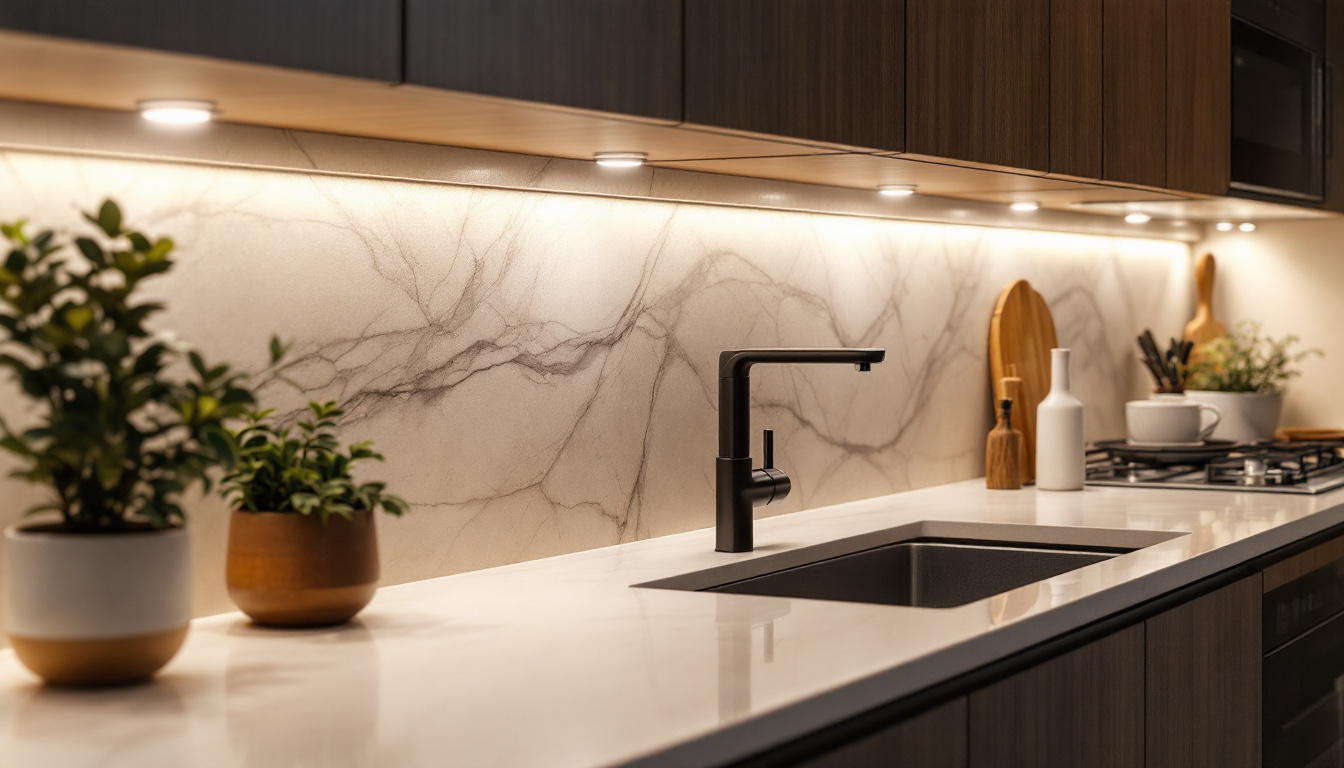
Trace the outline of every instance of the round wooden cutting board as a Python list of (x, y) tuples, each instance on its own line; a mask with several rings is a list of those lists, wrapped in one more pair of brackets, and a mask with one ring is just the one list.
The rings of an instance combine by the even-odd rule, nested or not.
[(1035, 482), (1036, 409), (1048, 393), (1051, 381), (1051, 350), (1058, 346), (1055, 327), (1048, 305), (1026, 280), (1017, 280), (1005, 288), (998, 299), (990, 325), (989, 353), (992, 394), (996, 402), (1003, 397), (1002, 380), (1005, 376), (1015, 376), (1021, 379), (1019, 402), (1015, 402), (1012, 411), (1015, 426), (1023, 433), (1025, 454), (1022, 458), (1024, 482)]

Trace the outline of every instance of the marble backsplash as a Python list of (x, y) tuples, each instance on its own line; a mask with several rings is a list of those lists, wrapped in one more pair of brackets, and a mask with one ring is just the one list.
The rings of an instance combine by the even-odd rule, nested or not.
[[(1132, 339), (1142, 327), (1178, 327), (1189, 316), (1189, 247), (1176, 242), (900, 221), (22, 151), (0, 151), (0, 218), (70, 229), (105, 196), (118, 198), (133, 226), (177, 239), (180, 264), (152, 287), (169, 305), (162, 322), (214, 358), (256, 370), (264, 404), (295, 413), (307, 399), (339, 399), (351, 412), (345, 437), (375, 440), (388, 462), (368, 470), (414, 504), (409, 517), (380, 521), (385, 583), (395, 583), (712, 526), (718, 352), (745, 346), (882, 346), (888, 360), (865, 375), (841, 366), (760, 367), (753, 371), (753, 429), (775, 428), (777, 463), (793, 477), (793, 495), (758, 514), (776, 514), (973, 477), (983, 472), (983, 446), (990, 423), (986, 339), (995, 296), (1012, 279), (1027, 277), (1052, 306), (1061, 343), (1074, 349), (1075, 389), (1087, 404), (1089, 439), (1122, 434), (1124, 401), (1144, 391)], [(196, 499), (189, 505), (198, 572), (197, 613), (230, 609), (221, 583), (226, 511), (217, 499)], [(0, 523), (17, 519), (36, 491), (0, 478)], [(283, 378), (262, 369), (272, 333), (294, 340), (293, 362)], [(0, 414), (23, 408), (15, 388), (0, 389)]]

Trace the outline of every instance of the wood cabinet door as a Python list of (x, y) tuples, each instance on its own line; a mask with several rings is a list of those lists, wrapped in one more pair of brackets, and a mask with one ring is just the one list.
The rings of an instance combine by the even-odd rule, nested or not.
[(1167, 79), (1166, 102), (1166, 188), (1223, 197), (1229, 192), (1231, 156), (1231, 8), (1229, 0), (1182, 0), (1166, 3)]
[(1325, 207), (1331, 210), (1344, 212), (1344, 0), (1325, 0), (1327, 88), (1326, 101), (1326, 142)]
[(685, 119), (692, 123), (873, 149), (897, 151), (904, 149), (905, 65), (905, 0), (686, 0), (686, 66)]
[(1164, 188), (1166, 182), (1167, 100), (1166, 24), (1167, 0), (1104, 0), (1103, 45), (1103, 179)]
[(907, 0), (907, 55), (906, 144), (909, 152), (1000, 166), (1048, 171), (1050, 159), (1050, 0)]
[[(172, 51), (395, 82), (402, 78), (402, 0), (112, 0), (5, 0), (0, 3), (0, 27), (43, 34)], [(168, 98), (175, 94), (145, 94)]]
[(1103, 0), (1051, 0), (1050, 125), (1050, 173), (1098, 179), (1103, 175)]
[(1120, 631), (975, 692), (969, 696), (969, 765), (973, 768), (1142, 768), (1144, 761), (1144, 627), (1140, 624)]
[(906, 766), (913, 768), (967, 768), (967, 699), (962, 697), (821, 756), (800, 764), (799, 768), (872, 768)]
[(682, 118), (682, 0), (406, 0), (406, 79), (408, 83), (618, 113), (677, 121)]
[(1147, 620), (1146, 749), (1148, 768), (1258, 768), (1261, 763), (1262, 578), (1259, 573)]

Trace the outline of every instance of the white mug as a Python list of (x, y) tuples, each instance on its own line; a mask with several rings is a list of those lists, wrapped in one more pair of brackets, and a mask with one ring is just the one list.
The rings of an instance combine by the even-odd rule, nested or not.
[(1221, 419), (1221, 412), (1217, 407), (1188, 400), (1158, 399), (1126, 402), (1126, 419), (1129, 442), (1145, 444), (1192, 444), (1208, 439)]

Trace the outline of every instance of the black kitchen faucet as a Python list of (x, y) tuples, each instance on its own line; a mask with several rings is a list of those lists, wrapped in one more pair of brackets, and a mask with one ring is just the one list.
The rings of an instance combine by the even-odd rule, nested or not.
[(853, 363), (858, 371), (869, 371), (872, 363), (881, 363), (885, 357), (885, 349), (816, 348), (812, 349), (755, 349), (722, 351), (719, 360), (719, 454), (716, 464), (716, 550), (723, 552), (747, 552), (753, 549), (753, 508), (784, 500), (792, 487), (788, 475), (773, 466), (773, 430), (763, 432), (763, 467), (753, 470), (750, 452), (750, 433), (749, 374), (751, 366), (758, 363)]

